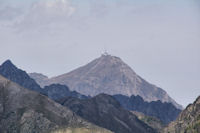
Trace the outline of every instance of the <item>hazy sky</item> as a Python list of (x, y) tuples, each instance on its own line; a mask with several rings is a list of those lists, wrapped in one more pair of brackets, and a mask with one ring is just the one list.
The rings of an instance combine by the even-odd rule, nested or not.
[(1, 63), (10, 58), (17, 66), (29, 72), (39, 72), (51, 77), (68, 72), (100, 56), (105, 49), (112, 55), (118, 56), (134, 69), (135, 72), (151, 83), (163, 88), (173, 98), (179, 103), (185, 106), (194, 101), (197, 96), (200, 95), (200, 15), (200, 4), (199, 0), (0, 0), (0, 50), (1, 54), (0, 59)]

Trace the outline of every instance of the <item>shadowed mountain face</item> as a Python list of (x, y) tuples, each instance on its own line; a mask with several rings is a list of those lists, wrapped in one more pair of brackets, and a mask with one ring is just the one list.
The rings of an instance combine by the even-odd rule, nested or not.
[(156, 131), (150, 127), (145, 124), (145, 123), (141, 121), (133, 114), (127, 110), (123, 109), (120, 104), (120, 103), (116, 101), (113, 97), (105, 94), (101, 94), (89, 99), (82, 100), (75, 98), (70, 98), (70, 97), (60, 100), (59, 102), (63, 105), (69, 108), (73, 111), (78, 115), (92, 123), (110, 130), (116, 133), (155, 133)]
[(63, 131), (63, 133), (67, 133), (69, 132), (76, 131), (76, 133), (92, 133), (90, 132), (99, 133), (112, 133), (105, 129), (96, 126), (92, 124), (87, 122), (78, 116), (74, 114), (71, 110), (56, 103), (45, 96), (33, 91), (23, 88), (16, 84), (4, 78), (4, 77), (0, 76), (0, 132), (5, 133), (55, 133)]
[(178, 118), (173, 122), (169, 124), (167, 128), (164, 129), (163, 133), (200, 133), (200, 95), (193, 104), (188, 105), (186, 109), (182, 111)]
[(85, 99), (89, 97), (86, 96), (81, 94), (76, 92), (77, 91), (70, 91), (68, 87), (64, 85), (57, 84), (53, 84), (49, 86), (45, 86), (44, 89), (47, 94), (47, 96), (51, 99), (55, 100), (56, 101), (63, 98), (68, 97), (73, 97), (81, 99)]
[(46, 78), (44, 83), (48, 84), (57, 83), (68, 85), (70, 89), (75, 90), (85, 95), (89, 95), (94, 96), (99, 94), (102, 93), (110, 94), (111, 95), (120, 94), (128, 96), (134, 95), (138, 95), (142, 97), (145, 101), (155, 101), (159, 100), (163, 102), (168, 102), (173, 103), (176, 107), (181, 108), (181, 106), (179, 105), (170, 97), (168, 95), (165, 91), (158, 87), (149, 83), (136, 74), (128, 65), (123, 62), (120, 58), (108, 55), (102, 55), (101, 57), (96, 59), (88, 64), (66, 74), (51, 78), (50, 78), (47, 83), (47, 79)]
[(38, 84), (31, 78), (29, 76), (26, 72), (20, 69), (18, 69), (15, 65), (14, 66), (10, 60), (8, 60), (4, 62), (0, 67), (0, 75), (1, 75), (14, 82), (26, 88), (39, 92), (44, 94), (44, 92)]
[(175, 120), (181, 111), (181, 110), (176, 108), (173, 104), (169, 103), (163, 103), (160, 101), (145, 102), (142, 98), (143, 97), (137, 96), (133, 96), (129, 97), (121, 95), (114, 95), (115, 99), (120, 102), (121, 105), (126, 109), (133, 111), (141, 112), (145, 114), (146, 115), (153, 116), (159, 119), (164, 123), (167, 124), (172, 121)]

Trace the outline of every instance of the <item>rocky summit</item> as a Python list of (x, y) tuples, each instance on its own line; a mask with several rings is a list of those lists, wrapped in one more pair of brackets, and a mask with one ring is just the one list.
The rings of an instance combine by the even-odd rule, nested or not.
[(119, 58), (114, 56), (108, 55), (102, 55), (102, 56), (83, 66), (77, 69), (65, 74), (55, 77), (49, 79), (45, 79), (42, 85), (47, 84), (58, 83), (66, 85), (68, 85), (70, 89), (75, 90), (85, 95), (89, 95), (94, 96), (99, 94), (102, 93), (110, 94), (111, 95), (120, 94), (128, 96), (134, 95), (138, 95), (142, 97), (145, 101), (155, 101), (159, 100), (163, 102), (168, 102), (172, 103), (178, 108), (183, 108), (175, 102), (164, 90), (154, 85), (149, 83), (138, 75), (125, 63)]
[(78, 116), (74, 114), (71, 110), (51, 100), (45, 96), (33, 91), (24, 88), (8, 80), (1, 76), (0, 77), (0, 132), (3, 133), (71, 133), (69, 132), (78, 133), (111, 133), (111, 132), (103, 128), (94, 125), (84, 120)]

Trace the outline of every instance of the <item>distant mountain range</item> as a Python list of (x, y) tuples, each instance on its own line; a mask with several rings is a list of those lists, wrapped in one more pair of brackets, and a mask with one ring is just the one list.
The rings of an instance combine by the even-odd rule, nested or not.
[[(192, 104), (188, 105), (188, 107), (180, 113), (181, 110), (176, 107), (177, 104), (172, 101), (170, 102), (163, 102), (167, 99), (170, 100), (170, 97), (161, 89), (148, 83), (135, 74), (136, 86), (141, 86), (145, 84), (146, 86), (140, 90), (136, 87), (136, 91), (132, 92), (142, 92), (150, 87), (150, 91), (155, 91), (149, 95), (157, 94), (154, 98), (159, 98), (159, 94), (165, 97), (163, 101), (159, 100), (155, 101), (145, 100), (139, 95), (135, 96), (133, 95), (129, 96), (127, 92), (131, 92), (131, 88), (126, 87), (130, 84), (131, 79), (127, 82), (119, 83), (127, 86), (123, 87), (121, 86), (115, 91), (120, 92), (119, 89), (124, 89), (127, 94), (115, 94), (111, 95), (105, 94), (94, 94), (98, 91), (95, 89), (102, 89), (100, 83), (105, 83), (106, 86), (113, 86), (108, 82), (115, 83), (120, 82), (120, 75), (123, 75), (121, 80), (129, 78), (134, 72), (119, 62), (119, 58), (108, 55), (103, 55), (103, 56), (90, 63), (87, 65), (69, 73), (72, 77), (72, 81), (79, 82), (74, 79), (83, 81), (83, 88), (85, 88), (84, 84), (96, 85), (94, 91), (86, 95), (80, 93), (76, 91), (72, 91), (70, 87), (56, 83), (50, 84), (54, 78), (50, 79), (43, 75), (35, 73), (29, 75), (24, 71), (18, 68), (9, 60), (5, 61), (0, 67), (0, 132), (7, 133), (44, 133), (48, 132), (53, 133), (110, 133), (169, 133), (200, 133), (200, 97)], [(44, 83), (43, 79), (49, 85), (42, 88), (38, 83)], [(78, 70), (80, 74), (75, 78), (75, 74)], [(163, 122), (166, 124), (172, 122), (165, 128)], [(102, 78), (107, 80), (101, 82)], [(111, 87), (112, 92), (116, 90)], [(103, 89), (107, 94), (110, 90), (107, 91)], [(91, 92), (91, 87), (87, 91)], [(103, 61), (105, 65), (101, 65)], [(92, 82), (96, 79), (97, 82)], [(93, 97), (89, 96), (91, 93)], [(120, 70), (117, 73), (116, 70)]]
[(150, 102), (159, 100), (163, 102), (169, 102), (175, 105), (177, 108), (182, 109), (182, 107), (178, 104), (162, 89), (154, 85), (149, 83), (139, 76), (126, 64), (119, 58), (114, 56), (108, 55), (102, 55), (101, 57), (94, 60), (86, 65), (72, 71), (68, 73), (55, 77), (48, 79), (44, 76), (40, 74), (33, 73), (29, 75), (33, 78), (42, 86), (49, 85), (53, 83), (57, 83), (69, 86), (69, 88), (78, 92), (85, 95), (95, 96), (101, 93), (104, 93), (112, 95), (118, 94), (127, 95), (125, 96), (137, 95), (141, 96), (144, 100)]
[(67, 133), (71, 132), (82, 133), (111, 133), (111, 131), (106, 130), (88, 122), (76, 115), (70, 110), (57, 103), (56, 103), (45, 96), (33, 91), (24, 88), (8, 80), (1, 76), (0, 77), (0, 132), (3, 133), (62, 133)]
[[(30, 89), (33, 90), (42, 93), (42, 94), (47, 96), (52, 99), (52, 100), (57, 101), (64, 98), (71, 97), (82, 99), (86, 99), (91, 97), (87, 96), (86, 96), (75, 91), (71, 91), (66, 85), (54, 84), (49, 85), (42, 88), (31, 78), (29, 76), (26, 72), (16, 67), (12, 62), (8, 60), (8, 61), (4, 62), (0, 67), (0, 74), (1, 74), (12, 81), (17, 83), (24, 87), (29, 88), (34, 88), (35, 86), (39, 89)], [(147, 102), (144, 101), (142, 97), (138, 96), (132, 96), (130, 97), (119, 94), (117, 95), (112, 95), (117, 99), (115, 100), (119, 101), (122, 106), (123, 107), (131, 111), (136, 111), (144, 113), (146, 115), (153, 116), (159, 119), (164, 123), (166, 124), (172, 121), (177, 117), (181, 110), (178, 109), (173, 105), (169, 103), (163, 103), (159, 101)], [(37, 74), (40, 75), (35, 77), (40, 77), (41, 75)], [(28, 85), (34, 85), (32, 86), (26, 86)], [(42, 75), (42, 77), (46, 77), (44, 76)]]
[[(53, 84), (44, 88), (44, 90), (48, 89), (47, 90), (49, 98), (61, 103), (59, 99), (64, 99), (63, 105), (65, 106), (70, 103), (71, 108), (69, 107), (73, 112), (72, 113), (67, 107), (66, 109), (62, 106), (52, 101), (45, 96), (33, 91), (24, 88), (0, 76), (0, 127), (0, 131), (7, 131), (12, 133), (17, 132), (24, 133), (31, 132), (29, 133), (37, 132), (44, 133), (52, 131), (56, 133), (59, 132), (66, 133), (70, 132), (81, 133), (111, 133), (111, 131), (115, 131), (117, 133), (123, 132), (130, 133), (155, 133), (156, 131), (142, 121), (138, 119), (135, 115), (124, 109), (120, 105), (112, 96), (105, 95), (101, 95), (94, 98), (85, 97), (76, 92), (72, 92), (65, 86), (57, 84)], [(80, 110), (76, 111), (72, 109), (77, 107), (81, 107), (84, 106), (81, 110), (87, 114), (83, 115), (79, 114)], [(68, 101), (65, 99), (77, 99), (72, 101)], [(91, 124), (89, 118), (97, 121), (91, 121)], [(89, 122), (85, 121), (84, 119), (88, 120)], [(73, 114), (74, 111), (77, 115)], [(107, 110), (109, 112), (104, 112)], [(105, 129), (100, 127), (105, 127)]]

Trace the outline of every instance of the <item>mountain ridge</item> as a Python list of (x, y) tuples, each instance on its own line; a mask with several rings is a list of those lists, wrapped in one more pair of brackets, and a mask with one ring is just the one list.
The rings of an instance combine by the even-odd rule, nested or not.
[(44, 91), (45, 91), (47, 96), (51, 99), (55, 101), (56, 101), (63, 98), (68, 97), (73, 97), (81, 99), (83, 99), (90, 98), (86, 96), (79, 93), (75, 91), (70, 91), (68, 87), (64, 85), (56, 84), (52, 84), (48, 86), (46, 86), (44, 87)]
[(160, 100), (156, 101), (147, 102), (143, 100), (143, 98), (139, 96), (133, 96), (133, 95), (130, 97), (117, 94), (119, 95), (113, 95), (114, 98), (118, 101), (119, 101), (122, 106), (126, 109), (131, 111), (135, 111), (143, 113), (146, 115), (158, 118), (160, 120), (165, 124), (171, 123), (170, 122), (175, 120), (181, 111), (181, 110), (176, 108), (172, 103), (168, 103), (166, 102), (162, 103)]
[[(20, 85), (25, 88), (35, 91), (47, 96), (53, 100), (61, 99), (62, 98), (68, 96), (76, 97), (82, 99), (87, 98), (87, 97), (75, 91), (71, 91), (68, 87), (69, 86), (57, 84), (52, 84), (43, 88), (42, 89), (38, 83), (33, 79), (35, 78), (31, 78), (29, 74), (26, 73), (26, 71), (22, 70), (16, 66), (9, 60), (7, 60), (1, 65), (0, 66), (0, 75), (4, 76), (6, 78)], [(36, 77), (43, 77), (39, 79), (43, 79), (47, 78), (47, 77), (41, 74), (36, 74)], [(34, 73), (33, 75), (35, 75)]]
[(1, 66), (0, 64), (0, 74), (10, 80), (17, 83), (22, 86), (29, 89), (39, 92), (44, 94), (44, 92), (41, 87), (37, 84), (35, 80), (29, 77), (29, 76), (26, 72), (22, 70), (17, 68), (10, 60), (6, 60)]
[[(55, 84), (53, 84), (49, 86), (45, 86), (43, 89), (46, 95), (47, 96), (51, 99), (55, 100), (53, 101), (58, 101), (58, 99), (61, 99), (65, 97), (70, 97), (77, 100), (77, 101), (81, 101), (80, 99), (82, 99), (88, 98), (74, 91), (72, 93), (67, 86), (63, 85)], [(13, 81), (17, 81), (17, 82), (22, 78), (20, 77), (26, 76), (26, 79), (30, 79), (29, 78), (24, 70), (23, 73), (23, 75), (19, 77), (18, 78), (18, 73), (21, 73), (22, 71), (22, 70), (18, 68), (10, 62), (8, 67), (5, 68), (6, 67), (3, 67), (6, 72), (8, 72), (7, 74), (6, 76), (10, 77), (10, 79), (16, 79)], [(149, 128), (151, 127), (145, 126), (145, 125), (143, 122), (136, 119), (135, 116), (132, 115), (132, 117), (137, 121), (134, 121), (140, 125), (140, 126), (139, 126), (137, 130), (140, 131), (144, 131), (146, 132), (147, 129), (152, 131), (153, 129)], [(114, 101), (114, 106), (120, 106), (118, 102), (114, 100), (111, 101)], [(29, 115), (29, 113), (34, 116), (35, 112), (36, 111), (31, 111), (33, 112), (28, 112)], [(15, 70), (14, 73), (9, 67), (14, 68), (15, 68), (16, 72)], [(23, 80), (19, 83), (24, 84), (23, 82), (25, 82), (28, 80)], [(118, 123), (119, 124), (116, 119), (113, 119), (114, 123)], [(23, 96), (25, 98), (22, 101), (24, 100), (27, 101), (27, 96)], [(32, 94), (29, 95), (31, 96), (28, 96), (30, 98), (34, 95)], [(142, 125), (144, 125), (144, 127), (145, 128), (148, 128), (144, 130)], [(43, 105), (41, 101), (42, 106), (44, 106), (45, 108), (46, 104)], [(120, 127), (122, 127), (127, 130), (126, 127), (122, 126)], [(113, 99), (115, 98), (111, 98), (109, 95), (109, 99)], [(9, 72), (13, 72), (11, 75)], [(118, 109), (114, 109), (117, 111), (118, 111)], [(134, 126), (137, 128), (137, 125)], [(33, 90), (31, 91), (35, 91), (37, 90)], [(31, 101), (33, 101), (34, 97)], [(40, 98), (36, 98), (37, 100)], [(98, 102), (95, 104), (99, 104)], [(129, 112), (127, 111), (123, 110), (126, 112)], [(46, 113), (43, 115), (47, 115)], [(117, 127), (114, 128), (118, 128), (118, 125)], [(21, 95), (24, 93), (20, 94)], [(46, 96), (41, 96), (44, 97)], [(77, 98), (81, 98), (79, 99)], [(93, 117), (95, 117), (94, 115)], [(34, 105), (33, 106), (34, 108)]]
[(61, 101), (57, 101), (62, 105), (68, 107), (78, 115), (92, 123), (110, 130), (116, 133), (156, 133), (156, 130), (155, 130), (137, 118), (134, 114), (123, 108), (117, 100), (111, 96), (106, 94), (100, 94), (96, 96), (91, 98), (82, 100), (75, 98), (68, 97), (60, 100)]
[[(52, 133), (56, 132), (60, 130), (66, 130), (66, 133), (71, 131), (77, 128), (89, 129), (90, 132), (93, 131), (96, 133), (112, 133), (105, 129), (99, 127), (86, 121), (73, 113), (70, 109), (64, 107), (45, 96), (38, 93), (34, 91), (24, 88), (0, 75), (0, 131), (4, 133), (15, 133), (19, 132), (22, 133), (34, 133), (38, 132), (43, 133), (51, 132)], [(81, 131), (77, 133), (82, 133)], [(88, 131), (84, 133), (89, 133)]]
[[(139, 96), (137, 97), (140, 97), (138, 101), (137, 99), (139, 98), (134, 98), (134, 96), (130, 97), (130, 98), (126, 96), (120, 95), (114, 95), (114, 96), (117, 100), (124, 108), (133, 111), (131, 110), (142, 112), (147, 115), (149, 115), (157, 117), (157, 118), (162, 120), (165, 123), (167, 123), (173, 120), (174, 120), (175, 116), (168, 112), (174, 111), (177, 112), (176, 109), (170, 108), (166, 111), (167, 110), (163, 110), (163, 112), (159, 111), (158, 110), (159, 107), (166, 107), (164, 108), (169, 107), (171, 106), (165, 106), (165, 103), (155, 102), (153, 103), (158, 103), (157, 106), (153, 106), (151, 105), (153, 104), (144, 102), (142, 98)], [(46, 96), (47, 96), (51, 99), (57, 102), (60, 99), (67, 97), (73, 97), (81, 99), (85, 99), (90, 98), (90, 97), (83, 95), (75, 91), (71, 91), (68, 86), (64, 85), (56, 84), (51, 84), (51, 85), (41, 88)], [(8, 73), (5, 75), (11, 79), (16, 79), (13, 81), (17, 82), (20, 81), (19, 83), (22, 85), (32, 80), (27, 80), (30, 79), (28, 76), (30, 75), (31, 77), (31, 74), (27, 75), (26, 72), (18, 68), (10, 61), (8, 63), (4, 63), (2, 64), (7, 64), (7, 67), (3, 67), (6, 72)], [(47, 79), (47, 76), (40, 74), (34, 73), (33, 75), (38, 78), (39, 76), (39, 79)], [(148, 111), (145, 111), (145, 108), (148, 107)], [(138, 103), (143, 104), (140, 106), (138, 106)], [(24, 75), (26, 79), (26, 80), (22, 80), (20, 79), (24, 79)], [(14, 71), (10, 68), (14, 68), (15, 71)], [(23, 74), (20, 73), (23, 72)], [(0, 72), (1, 74), (1, 70)], [(19, 73), (19, 77), (18, 75)]]

